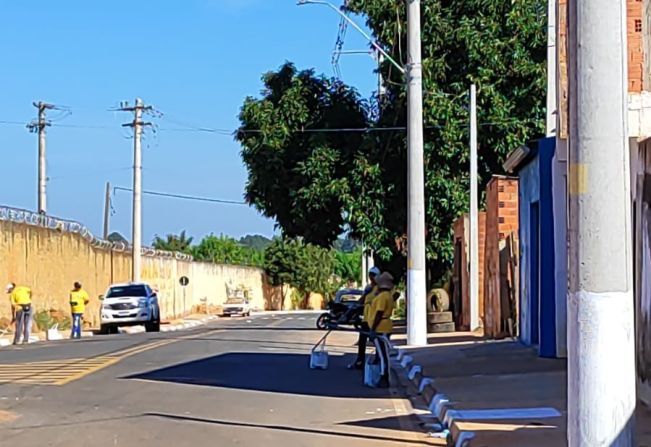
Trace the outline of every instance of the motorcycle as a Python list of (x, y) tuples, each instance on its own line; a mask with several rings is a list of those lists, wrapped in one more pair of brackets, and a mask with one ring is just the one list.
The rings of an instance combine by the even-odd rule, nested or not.
[(322, 330), (330, 328), (333, 325), (352, 325), (356, 329), (360, 329), (362, 321), (363, 309), (364, 305), (359, 303), (359, 299), (361, 298), (363, 291), (356, 289), (344, 289), (337, 292), (334, 300), (328, 304), (328, 311), (320, 315), (316, 322), (316, 327)]

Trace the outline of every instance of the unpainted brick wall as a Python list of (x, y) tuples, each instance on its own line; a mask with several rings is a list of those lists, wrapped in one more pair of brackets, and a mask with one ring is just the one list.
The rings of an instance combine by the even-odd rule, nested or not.
[(640, 0), (627, 0), (627, 28), (628, 50), (628, 70), (629, 92), (640, 93), (643, 88), (643, 73), (644, 61), (643, 38), (642, 28), (643, 26), (642, 20), (643, 2)]
[(484, 288), (484, 307), (485, 311), (484, 324), (485, 334), (490, 337), (499, 337), (504, 336), (505, 325), (503, 316), (504, 300), (508, 300), (508, 286), (506, 282), (508, 274), (500, 264), (500, 252), (505, 246), (506, 239), (510, 236), (517, 241), (518, 235), (518, 178), (499, 176), (494, 176), (487, 186), (486, 225)]

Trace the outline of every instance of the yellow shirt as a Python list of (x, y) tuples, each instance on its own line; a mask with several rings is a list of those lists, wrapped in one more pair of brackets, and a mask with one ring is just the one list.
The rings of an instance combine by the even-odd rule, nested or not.
[(375, 331), (379, 333), (386, 334), (391, 333), (393, 325), (391, 318), (395, 304), (392, 291), (383, 290), (374, 297), (371, 308), (369, 324), (371, 328), (375, 321), (376, 316), (379, 311), (383, 312), (383, 317)]
[(370, 292), (366, 294), (364, 303), (363, 320), (364, 321), (370, 324), (373, 322), (370, 319), (370, 314), (373, 300), (377, 292), (377, 286), (373, 286)]
[(89, 297), (86, 291), (82, 289), (78, 291), (74, 291), (76, 290), (71, 291), (70, 296), (71, 313), (79, 313), (83, 314), (85, 310), (85, 306), (89, 303)]
[(18, 286), (13, 289), (10, 295), (10, 299), (11, 303), (15, 309), (19, 309), (23, 305), (31, 304), (31, 289), (27, 287), (23, 286)]

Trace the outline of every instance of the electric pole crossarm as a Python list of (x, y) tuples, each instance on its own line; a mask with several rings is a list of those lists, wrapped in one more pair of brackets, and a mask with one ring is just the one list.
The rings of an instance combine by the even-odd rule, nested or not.
[(46, 128), (52, 124), (46, 118), (46, 111), (57, 108), (53, 105), (41, 101), (32, 103), (38, 110), (38, 118), (26, 126), (32, 132), (38, 133), (38, 182), (37, 186), (38, 210), (39, 214), (46, 214), (47, 210), (47, 190), (46, 159)]
[(126, 106), (119, 109), (120, 111), (131, 112), (135, 115), (133, 121), (122, 125), (124, 127), (132, 127), (134, 134), (134, 153), (133, 176), (133, 198), (132, 221), (132, 281), (136, 282), (140, 281), (141, 271), (142, 223), (142, 163), (141, 140), (143, 127), (152, 124), (142, 121), (142, 116), (143, 112), (152, 110), (153, 107), (143, 105), (141, 99), (137, 98), (135, 106), (131, 107)]

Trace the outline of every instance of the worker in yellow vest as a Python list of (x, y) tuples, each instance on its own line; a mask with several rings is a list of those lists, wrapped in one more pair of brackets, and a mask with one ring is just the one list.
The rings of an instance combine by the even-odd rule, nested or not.
[(22, 334), (22, 344), (28, 344), (31, 332), (33, 316), (32, 303), (32, 292), (30, 288), (23, 286), (18, 286), (14, 283), (9, 283), (6, 288), (6, 293), (10, 295), (10, 301), (12, 312), (12, 323), (15, 323), (15, 332), (13, 344), (15, 345), (19, 344)]
[(73, 290), (70, 293), (70, 302), (72, 318), (72, 325), (71, 338), (81, 338), (81, 328), (82, 320), (86, 305), (89, 303), (89, 294), (84, 290), (79, 282), (75, 282)]

